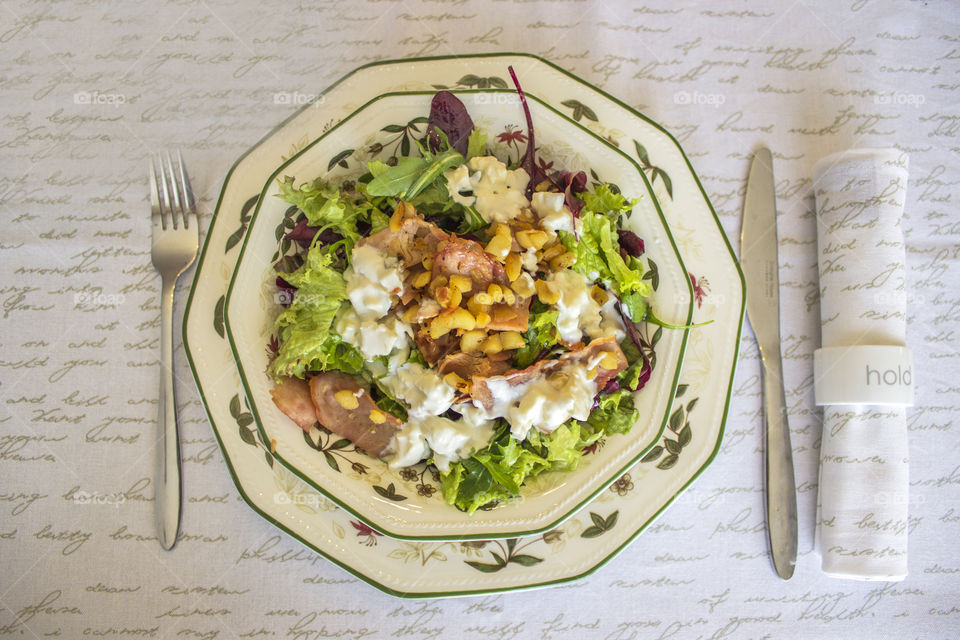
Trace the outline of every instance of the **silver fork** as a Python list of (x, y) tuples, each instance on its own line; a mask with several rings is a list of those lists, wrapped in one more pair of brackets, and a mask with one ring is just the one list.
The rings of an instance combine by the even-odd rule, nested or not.
[(174, 292), (178, 278), (195, 261), (199, 239), (199, 227), (194, 198), (179, 150), (174, 164), (169, 153), (150, 161), (150, 183), (152, 226), (152, 264), (162, 277), (161, 308), (161, 375), (160, 379), (157, 440), (159, 444), (155, 477), (155, 512), (159, 543), (165, 549), (171, 549), (176, 542), (179, 527), (181, 506), (181, 468), (173, 370), (173, 336), (172, 332)]

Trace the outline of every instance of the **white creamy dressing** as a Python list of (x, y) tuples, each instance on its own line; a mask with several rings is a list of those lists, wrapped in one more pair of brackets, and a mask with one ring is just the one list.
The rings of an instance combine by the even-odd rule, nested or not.
[(408, 420), (395, 435), (395, 455), (389, 466), (394, 469), (412, 465), (432, 455), (437, 468), (446, 473), (449, 469), (449, 464), (469, 455), (473, 451), (486, 445), (493, 433), (493, 422), (485, 419), (471, 405), (465, 404), (454, 406), (455, 410), (462, 414), (462, 419), (455, 421), (439, 415), (451, 408), (455, 395), (454, 389), (444, 382), (436, 371), (416, 363), (407, 363), (382, 380), (389, 390), (409, 406)]
[[(540, 220), (540, 228), (553, 234), (561, 230), (573, 233), (575, 221), (571, 211), (565, 203), (565, 194), (549, 192), (534, 192), (531, 197), (531, 207)], [(576, 220), (576, 232), (580, 233), (582, 225), (579, 220)]]
[(478, 405), (481, 414), (489, 419), (503, 417), (510, 423), (512, 436), (519, 440), (525, 439), (530, 429), (535, 428), (544, 433), (550, 433), (572, 418), (583, 421), (589, 417), (596, 392), (596, 382), (587, 375), (590, 369), (595, 367), (602, 356), (597, 356), (596, 362), (570, 363), (554, 372), (519, 385), (513, 385), (505, 378), (491, 378), (486, 382), (494, 399), (494, 405), (488, 410)]
[[(470, 159), (467, 163), (456, 168), (447, 170), (444, 175), (448, 183), (448, 191), (451, 198), (461, 204), (474, 207), (487, 223), (504, 223), (519, 216), (522, 210), (529, 208), (530, 204), (524, 195), (530, 178), (524, 169), (508, 170), (505, 163), (492, 156), (479, 156)], [(468, 197), (460, 192), (473, 192)]]
[(602, 307), (590, 294), (592, 284), (579, 272), (568, 269), (552, 273), (547, 279), (557, 288), (560, 298), (554, 306), (559, 311), (557, 324), (561, 339), (565, 343), (578, 343), (584, 334), (591, 339), (615, 335), (618, 342), (625, 337), (625, 330), (621, 319), (614, 306), (615, 302), (611, 295)]
[(397, 258), (387, 256), (371, 245), (354, 246), (351, 256), (352, 265), (344, 271), (347, 294), (352, 307), (342, 311), (336, 321), (334, 329), (344, 340), (357, 348), (367, 360), (390, 354), (394, 350), (406, 347), (413, 331), (408, 325), (388, 313), (403, 286), (403, 271)]

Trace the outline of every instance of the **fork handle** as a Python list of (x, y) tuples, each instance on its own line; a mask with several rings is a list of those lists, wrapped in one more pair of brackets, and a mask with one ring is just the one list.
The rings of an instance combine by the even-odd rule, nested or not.
[(157, 460), (155, 478), (155, 509), (158, 538), (162, 548), (169, 550), (176, 544), (181, 512), (181, 466), (173, 371), (173, 341), (172, 336), (174, 291), (176, 280), (164, 278), (162, 283), (161, 306), (161, 370), (157, 427)]

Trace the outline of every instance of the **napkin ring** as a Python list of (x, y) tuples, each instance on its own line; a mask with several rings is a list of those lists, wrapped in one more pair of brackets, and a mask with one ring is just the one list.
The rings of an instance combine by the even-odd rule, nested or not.
[(817, 405), (875, 405), (912, 406), (914, 402), (913, 374), (912, 367), (913, 362), (911, 349), (901, 346), (871, 345), (856, 345), (852, 346), (824, 347), (814, 351), (814, 383), (815, 401)]

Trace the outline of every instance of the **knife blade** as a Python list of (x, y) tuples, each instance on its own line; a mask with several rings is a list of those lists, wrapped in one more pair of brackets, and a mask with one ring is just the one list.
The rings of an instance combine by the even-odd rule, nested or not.
[(765, 439), (765, 490), (768, 539), (775, 570), (785, 580), (793, 576), (796, 562), (798, 539), (796, 487), (782, 373), (780, 325), (777, 222), (775, 187), (771, 152), (766, 147), (755, 152), (750, 168), (743, 211), (741, 238), (741, 265), (746, 281), (748, 318), (758, 342), (762, 363), (763, 413)]

